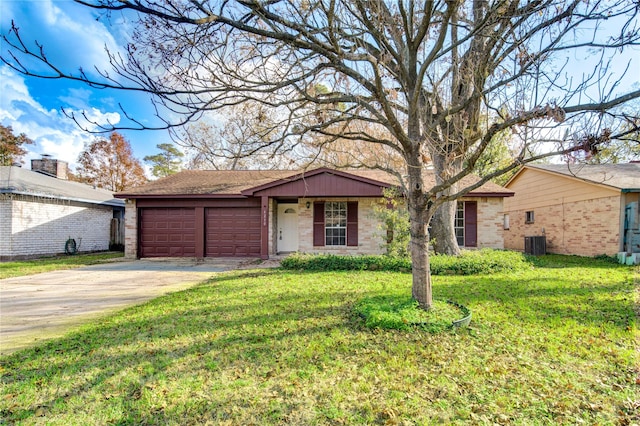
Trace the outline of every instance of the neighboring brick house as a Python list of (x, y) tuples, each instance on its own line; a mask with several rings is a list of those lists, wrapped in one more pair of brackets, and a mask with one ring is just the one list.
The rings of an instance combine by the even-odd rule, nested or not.
[(124, 202), (114, 198), (112, 193), (83, 184), (66, 180), (66, 162), (45, 158), (32, 161), (32, 166), (42, 172), (31, 171), (18, 167), (0, 166), (0, 260), (22, 259), (64, 253), (66, 243), (70, 238), (75, 240), (77, 251), (97, 251), (108, 250), (110, 244), (112, 220), (124, 216)]
[[(153, 257), (258, 257), (266, 259), (275, 254), (291, 252), (353, 254), (377, 254), (383, 251), (382, 229), (373, 208), (382, 201), (383, 189), (395, 186), (395, 177), (379, 171), (343, 171), (322, 168), (309, 171), (185, 171), (115, 195), (126, 200), (126, 218), (125, 255), (130, 258)], [(489, 182), (473, 191), (460, 202), (456, 231), (463, 246), (503, 248), (502, 229), (502, 198), (513, 195), (510, 191)]]
[(610, 255), (625, 251), (629, 253), (640, 252), (640, 231), (638, 227), (638, 205), (640, 189), (640, 164), (635, 163), (599, 165), (570, 164), (554, 165), (527, 165), (506, 184), (506, 188), (515, 192), (515, 196), (505, 201), (505, 247), (509, 249), (525, 250), (525, 237), (544, 236), (546, 241), (546, 252), (590, 256), (605, 254)]

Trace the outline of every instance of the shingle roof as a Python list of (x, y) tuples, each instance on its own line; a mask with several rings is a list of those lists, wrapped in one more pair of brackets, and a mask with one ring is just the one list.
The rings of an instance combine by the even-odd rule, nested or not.
[[(187, 170), (117, 194), (116, 196), (122, 198), (128, 198), (156, 196), (200, 196), (204, 195), (227, 196), (239, 196), (243, 191), (286, 178), (297, 179), (303, 171), (297, 170), (225, 170)], [(387, 184), (397, 186), (398, 182), (396, 177), (386, 172), (379, 170), (359, 170), (340, 170), (340, 172), (346, 173)], [(478, 194), (491, 194), (508, 196), (514, 194), (509, 190), (490, 182), (471, 192), (471, 195)], [(464, 185), (469, 185), (477, 181), (477, 177), (468, 176), (462, 181)], [(425, 174), (426, 183), (433, 186), (435, 182), (433, 174)], [(310, 173), (313, 171), (307, 171), (303, 173)]]
[(27, 195), (53, 199), (60, 199), (88, 203), (124, 207), (124, 201), (115, 199), (112, 192), (76, 182), (59, 179), (18, 167), (10, 166), (0, 166), (0, 193)]
[(527, 165), (533, 169), (538, 169), (579, 179), (592, 183), (600, 184), (623, 190), (633, 190), (640, 191), (640, 163), (624, 163), (622, 164), (564, 164), (542, 165)]
[(116, 196), (135, 195), (234, 195), (240, 195), (241, 191), (280, 179), (297, 175), (299, 171), (263, 170), (186, 170), (170, 176), (150, 182), (139, 187), (131, 188)]

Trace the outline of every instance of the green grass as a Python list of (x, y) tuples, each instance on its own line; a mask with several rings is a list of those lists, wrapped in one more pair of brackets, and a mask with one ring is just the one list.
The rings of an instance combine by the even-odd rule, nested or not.
[(110, 252), (106, 253), (99, 253), (75, 255), (70, 255), (55, 257), (49, 257), (31, 260), (4, 262), (0, 262), (0, 279), (30, 275), (57, 270), (70, 269), (95, 264), (114, 259), (123, 257), (123, 253), (119, 252)]
[(276, 270), (242, 271), (222, 274), (190, 290), (165, 296), (93, 323), (68, 336), (0, 359), (1, 376), (0, 418), (9, 424), (83, 425), (88, 424), (268, 424), (321, 425), (352, 424), (495, 424), (532, 425), (581, 424), (620, 425), (639, 424), (637, 325), (634, 310), (634, 269), (600, 260), (548, 256), (535, 261), (531, 268), (496, 275), (434, 276), (434, 297), (458, 301), (473, 311), (472, 327), (433, 335), (422, 330), (388, 331), (367, 328), (353, 307), (364, 298), (399, 297), (410, 293), (411, 274), (379, 271), (309, 272)]
[(453, 323), (462, 319), (469, 314), (458, 307), (444, 301), (435, 300), (428, 311), (419, 308), (417, 303), (410, 294), (389, 296), (389, 295), (369, 297), (363, 299), (356, 304), (354, 312), (361, 316), (368, 327), (390, 330), (410, 330), (418, 328), (434, 333), (442, 332), (453, 328)]

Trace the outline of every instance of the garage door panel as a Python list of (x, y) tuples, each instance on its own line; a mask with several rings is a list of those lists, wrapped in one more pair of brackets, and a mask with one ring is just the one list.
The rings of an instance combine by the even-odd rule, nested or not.
[(140, 210), (140, 257), (195, 257), (195, 209), (191, 208), (145, 208)]
[(206, 256), (213, 257), (247, 257), (260, 255), (261, 231), (260, 221), (261, 217), (259, 207), (238, 207), (236, 208), (211, 208), (206, 210)]

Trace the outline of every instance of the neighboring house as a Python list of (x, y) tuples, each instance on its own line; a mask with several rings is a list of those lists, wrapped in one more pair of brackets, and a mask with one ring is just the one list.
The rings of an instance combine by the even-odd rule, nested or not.
[[(382, 231), (374, 207), (382, 201), (383, 189), (395, 186), (392, 175), (377, 171), (343, 171), (321, 168), (309, 171), (185, 171), (118, 194), (115, 197), (126, 199), (126, 219), (125, 256), (130, 257), (258, 257), (266, 259), (273, 255), (292, 252), (350, 254), (377, 254), (383, 251)], [(461, 242), (468, 247), (503, 247), (502, 228), (502, 199), (513, 194), (502, 187), (489, 183), (475, 190), (462, 200), (456, 230)]]
[(114, 198), (112, 193), (83, 184), (66, 180), (67, 166), (65, 162), (47, 158), (41, 160), (32, 160), (32, 167), (40, 172), (16, 167), (4, 166), (0, 167), (0, 260), (20, 259), (64, 253), (69, 238), (75, 240), (75, 249), (80, 252), (108, 250), (110, 245), (112, 220), (124, 217), (124, 202)]
[(621, 252), (640, 253), (640, 232), (638, 222), (638, 205), (640, 189), (640, 164), (636, 163), (599, 165), (570, 164), (554, 165), (529, 165), (520, 170), (505, 186), (516, 195), (505, 201), (505, 248), (524, 251), (525, 237), (544, 236), (546, 241), (546, 251), (552, 253), (591, 256), (604, 254), (611, 255)]

